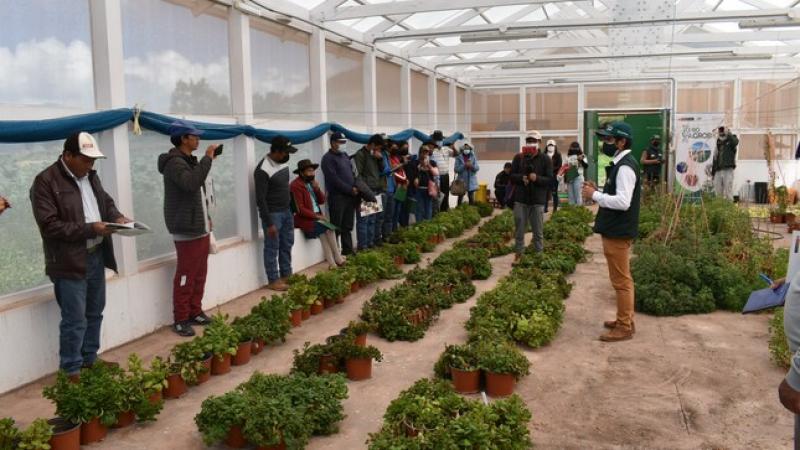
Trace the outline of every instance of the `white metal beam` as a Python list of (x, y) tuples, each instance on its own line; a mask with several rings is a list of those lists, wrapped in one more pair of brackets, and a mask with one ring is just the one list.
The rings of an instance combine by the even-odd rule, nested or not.
[[(519, 22), (507, 25), (508, 30), (530, 29), (535, 30), (548, 30), (587, 29), (603, 27), (671, 25), (675, 23), (702, 23), (720, 21), (737, 21), (741, 19), (755, 18), (784, 17), (789, 13), (790, 9), (731, 11), (697, 12), (678, 16), (674, 18), (658, 18), (643, 20), (625, 20), (611, 21), (604, 19), (555, 20), (545, 21), (535, 21)], [(494, 31), (499, 29), (498, 24), (488, 24), (453, 27), (441, 27), (393, 32), (386, 32), (375, 35), (365, 34), (364, 38), (370, 41), (409, 40), (433, 37), (456, 36), (469, 32)]]
[[(552, 39), (464, 44), (449, 46), (420, 48), (409, 53), (408, 57), (437, 56), (444, 56), (459, 53), (469, 53), (494, 52), (508, 50), (520, 50), (566, 48), (580, 48), (589, 46), (604, 47), (609, 45), (609, 38), (599, 38), (595, 39), (585, 38), (556, 38)], [(704, 43), (747, 42), (771, 40), (779, 40), (783, 41), (800, 40), (800, 31), (764, 31), (745, 31), (721, 33), (693, 33), (679, 34), (674, 37), (673, 43), (679, 45), (695, 43)], [(762, 47), (762, 51), (769, 51), (774, 48), (780, 49), (780, 47)]]
[(384, 3), (338, 8), (334, 10), (324, 9), (312, 13), (312, 17), (316, 20), (325, 21), (335, 21), (385, 15), (411, 14), (423, 12), (442, 11), (476, 8), (484, 8), (509, 5), (558, 3), (572, 0), (460, 0), (456, 1), (450, 0), (405, 0)]

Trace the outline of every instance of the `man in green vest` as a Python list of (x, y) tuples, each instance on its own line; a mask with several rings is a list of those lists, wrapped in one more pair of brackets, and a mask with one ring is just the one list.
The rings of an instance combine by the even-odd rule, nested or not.
[(616, 320), (604, 322), (604, 326), (610, 330), (601, 336), (600, 341), (613, 342), (631, 339), (635, 333), (634, 318), (634, 283), (630, 269), (630, 259), (632, 243), (638, 234), (638, 229), (641, 189), (638, 163), (631, 152), (632, 142), (632, 129), (629, 124), (622, 122), (613, 122), (595, 133), (603, 139), (613, 138), (614, 146), (603, 147), (603, 152), (608, 156), (613, 158), (612, 163), (606, 167), (606, 183), (601, 193), (592, 182), (585, 183), (582, 192), (584, 198), (598, 203), (599, 209), (595, 219), (594, 231), (602, 236), (603, 248), (608, 265), (611, 283), (616, 292), (617, 304), (617, 315)]

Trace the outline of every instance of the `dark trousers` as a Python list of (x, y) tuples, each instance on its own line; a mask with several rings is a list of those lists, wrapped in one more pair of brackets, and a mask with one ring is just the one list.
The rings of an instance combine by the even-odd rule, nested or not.
[(202, 313), (202, 301), (207, 274), (207, 263), (209, 251), (210, 237), (207, 235), (203, 237), (187, 241), (175, 241), (177, 256), (177, 264), (175, 276), (173, 282), (173, 313), (175, 323), (185, 321)]
[(504, 187), (500, 187), (495, 189), (495, 197), (497, 202), (500, 206), (501, 208), (505, 207), (505, 202), (506, 188)]
[(439, 207), (439, 212), (449, 211), (449, 196), (450, 192), (449, 190), (450, 182), (448, 173), (440, 174), (440, 192), (445, 195)]
[(104, 263), (102, 249), (98, 247), (94, 252), (87, 254), (87, 271), (85, 279), (50, 278), (54, 285), (56, 301), (61, 310), (61, 319), (59, 327), (59, 352), (60, 368), (70, 375), (79, 373), (83, 364), (92, 365), (96, 359), (100, 343), (100, 333), (106, 294)]
[(383, 221), (381, 235), (382, 240), (385, 241), (396, 228), (396, 224), (394, 210), (395, 206), (394, 193), (386, 193), (384, 197), (384, 204)]
[[(468, 202), (470, 205), (474, 204), (474, 195), (475, 191), (469, 191), (467, 192)], [(460, 195), (457, 199), (457, 205), (461, 205), (464, 196)]]
[(356, 197), (339, 193), (330, 193), (328, 202), (330, 221), (340, 229), (336, 234), (341, 237), (341, 249), (343, 255), (353, 254), (352, 232), (355, 220), (356, 207), (361, 201)]
[(264, 242), (263, 257), (266, 274), (269, 283), (273, 283), (280, 278), (285, 278), (292, 275), (291, 258), (291, 253), (294, 241), (294, 227), (293, 214), (289, 209), (285, 211), (273, 212), (269, 213), (272, 224), (276, 226), (277, 232), (277, 237), (271, 238), (268, 233), (268, 227), (264, 227)]

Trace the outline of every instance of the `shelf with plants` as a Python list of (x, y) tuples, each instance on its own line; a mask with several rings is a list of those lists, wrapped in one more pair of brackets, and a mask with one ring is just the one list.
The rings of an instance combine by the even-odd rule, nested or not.
[(344, 417), (342, 401), (347, 398), (347, 387), (344, 378), (338, 375), (326, 376), (307, 376), (300, 374), (282, 375), (255, 373), (250, 379), (231, 391), (219, 396), (212, 396), (203, 401), (200, 412), (195, 416), (195, 422), (207, 446), (224, 441), (229, 447), (238, 448), (251, 444), (261, 448), (272, 448), (303, 449), (312, 435), (329, 435), (338, 432), (338, 424)]

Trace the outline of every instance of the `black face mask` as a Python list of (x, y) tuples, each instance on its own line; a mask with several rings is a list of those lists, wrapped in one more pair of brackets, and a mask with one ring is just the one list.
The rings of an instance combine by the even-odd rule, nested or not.
[(290, 159), (290, 155), (288, 154), (286, 154), (285, 157), (284, 157), (278, 161), (279, 163), (283, 164), (287, 163)]
[(617, 149), (615, 144), (607, 143), (604, 142), (602, 147), (601, 149), (602, 153), (609, 157), (613, 157), (616, 153)]
[(315, 175), (310, 175), (312, 176), (302, 176), (303, 180), (307, 183), (310, 183), (314, 181), (315, 179)]

